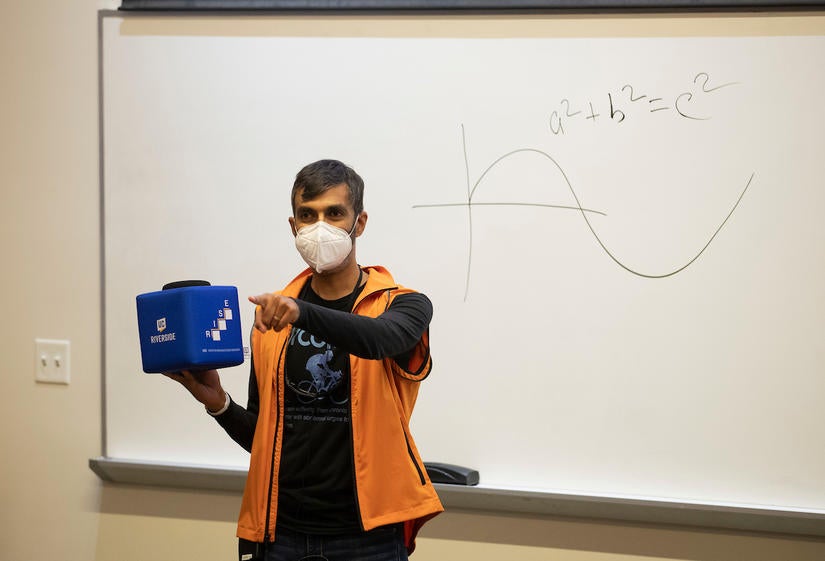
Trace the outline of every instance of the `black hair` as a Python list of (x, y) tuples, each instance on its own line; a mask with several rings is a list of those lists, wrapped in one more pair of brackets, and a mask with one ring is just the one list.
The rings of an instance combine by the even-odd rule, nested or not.
[(363, 201), (364, 183), (362, 179), (354, 170), (338, 160), (328, 159), (323, 159), (307, 165), (297, 173), (291, 193), (291, 202), (293, 215), (296, 209), (296, 196), (300, 191), (302, 200), (312, 200), (331, 188), (341, 184), (347, 184), (350, 202), (357, 217), (363, 210)]

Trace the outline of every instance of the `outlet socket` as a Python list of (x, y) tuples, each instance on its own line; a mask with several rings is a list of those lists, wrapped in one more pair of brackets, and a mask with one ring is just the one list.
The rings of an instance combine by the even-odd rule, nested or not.
[(35, 379), (37, 382), (61, 384), (69, 384), (70, 380), (70, 342), (66, 340), (35, 339)]

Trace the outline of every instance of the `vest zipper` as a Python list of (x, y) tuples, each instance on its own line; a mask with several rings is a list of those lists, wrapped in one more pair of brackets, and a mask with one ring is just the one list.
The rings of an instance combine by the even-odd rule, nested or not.
[[(274, 541), (274, 531), (270, 539), (271, 508), (273, 491), (275, 459), (277, 444), (278, 432), (280, 421), (280, 387), (278, 369), (276, 366), (275, 385), (275, 396), (276, 414), (270, 470), (266, 511), (264, 545), (268, 544), (270, 541)], [(278, 358), (278, 365), (280, 365), (282, 359), (289, 339), (288, 333)]]
[[(360, 530), (363, 532), (364, 528), (361, 512), (358, 491), (358, 486), (356, 472), (353, 428), (352, 403), (352, 390), (350, 386), (350, 399), (348, 404), (350, 420), (350, 444), (351, 453), (353, 489), (355, 502), (356, 515)], [(351, 387), (352, 375), (352, 369), (350, 364), (350, 385)]]
[[(349, 382), (350, 386), (349, 391), (349, 400), (347, 406), (349, 410), (350, 426), (350, 439), (349, 444), (351, 452), (352, 473), (353, 487), (357, 521), (360, 529), (363, 533), (364, 528), (359, 499), (355, 460), (354, 427), (354, 419), (352, 411), (353, 394), (352, 390), (353, 384), (353, 371), (351, 357), (350, 355), (349, 365)], [(356, 309), (365, 296), (362, 293), (361, 299), (356, 301), (352, 307), (351, 313), (357, 316)]]

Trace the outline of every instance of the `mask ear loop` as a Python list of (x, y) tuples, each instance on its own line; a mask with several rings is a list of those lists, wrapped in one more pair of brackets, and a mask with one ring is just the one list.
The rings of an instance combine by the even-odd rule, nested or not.
[(348, 235), (352, 238), (354, 235), (355, 230), (357, 226), (358, 220), (360, 217), (360, 212), (356, 217), (353, 225)]

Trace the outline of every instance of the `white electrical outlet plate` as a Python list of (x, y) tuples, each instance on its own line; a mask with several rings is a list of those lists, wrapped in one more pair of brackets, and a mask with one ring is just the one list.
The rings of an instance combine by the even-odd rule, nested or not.
[(70, 378), (70, 342), (66, 340), (35, 339), (35, 380), (39, 382), (63, 384), (69, 384)]

